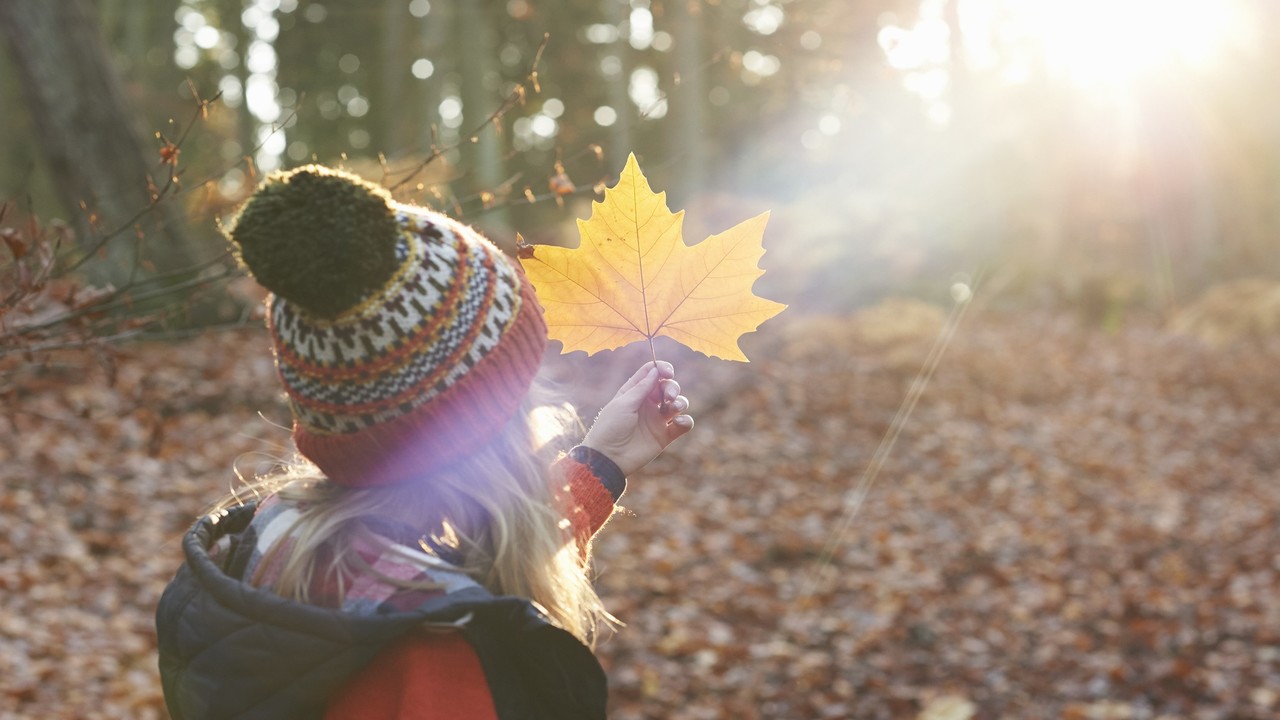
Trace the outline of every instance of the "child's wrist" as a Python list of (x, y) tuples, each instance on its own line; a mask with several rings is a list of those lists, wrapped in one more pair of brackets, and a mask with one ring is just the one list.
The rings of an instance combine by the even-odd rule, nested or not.
[(571, 449), (568, 454), (572, 459), (589, 468), (613, 497), (615, 502), (619, 499), (626, 487), (626, 475), (618, 465), (604, 453), (586, 445), (580, 444)]

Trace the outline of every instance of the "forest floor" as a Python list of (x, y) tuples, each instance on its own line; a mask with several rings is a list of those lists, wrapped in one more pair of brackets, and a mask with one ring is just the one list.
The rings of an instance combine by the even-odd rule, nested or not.
[[(788, 312), (745, 342), (750, 365), (712, 361), (668, 347), (699, 426), (629, 484), (625, 507), (596, 541), (598, 588), (625, 627), (601, 643), (614, 719), (968, 718), (1179, 719), (1275, 718), (1280, 708), (1280, 341), (1249, 341), (1216, 349), (1139, 322), (1108, 334), (1064, 316), (970, 317), (964, 322), (861, 505), (856, 488), (936, 335), (932, 319), (918, 332), (883, 317), (814, 317)], [(236, 482), (233, 467), (250, 476), (286, 454), (288, 419), (261, 330), (203, 336), (181, 344), (122, 347), (115, 357), (73, 354), (0, 370), (0, 718), (163, 718), (152, 615), (159, 595), (181, 560), (179, 538), (198, 513)], [(551, 360), (563, 377), (589, 377), (591, 385), (574, 387), (584, 418), (649, 354), (646, 347), (586, 359), (579, 354)]]

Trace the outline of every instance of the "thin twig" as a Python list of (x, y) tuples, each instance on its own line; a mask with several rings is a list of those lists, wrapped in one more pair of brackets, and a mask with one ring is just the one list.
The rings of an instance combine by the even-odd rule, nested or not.
[(224, 166), (219, 170), (208, 175), (205, 179), (195, 183), (187, 183), (174, 194), (180, 195), (198, 188), (204, 187), (220, 178), (232, 169), (237, 167), (247, 162), (252, 162), (251, 157), (264, 146), (267, 141), (278, 132), (289, 127), (297, 117), (298, 112), (297, 108), (301, 105), (306, 96), (303, 92), (289, 109), (289, 114), (283, 119), (272, 123), (270, 132), (263, 136), (262, 140), (252, 147), (235, 162)]
[[(165, 200), (177, 183), (179, 176), (174, 165), (170, 163), (167, 181), (156, 193), (148, 204), (112, 231), (100, 234), (96, 242), (76, 261), (60, 269), (57, 277), (63, 277), (83, 266), (90, 258), (94, 257), (112, 239), (132, 227), (144, 217), (152, 212)], [(207, 112), (207, 105), (220, 99), (221, 91), (208, 100), (198, 100), (196, 110), (181, 132), (176, 146), (180, 148), (194, 126)]]
[(238, 273), (227, 271), (218, 275), (193, 278), (183, 282), (164, 286), (157, 291), (123, 298), (125, 294), (140, 287), (167, 282), (172, 279), (198, 273), (222, 261), (229, 254), (225, 252), (220, 255), (191, 267), (174, 271), (133, 282), (115, 290), (93, 303), (58, 316), (44, 322), (19, 328), (10, 333), (10, 337), (21, 337), (42, 331), (74, 320), (91, 313), (103, 312), (122, 306), (167, 293), (181, 290), (212, 282)]
[(210, 332), (224, 332), (253, 327), (260, 327), (255, 323), (250, 323), (251, 315), (243, 314), (239, 318), (230, 322), (169, 330), (159, 332), (149, 331), (130, 338), (130, 342), (156, 341), (168, 341), (188, 339)]
[(143, 332), (144, 328), (139, 327), (130, 329), (114, 335), (88, 337), (76, 340), (65, 340), (53, 341), (22, 346), (0, 348), (0, 357), (20, 352), (27, 353), (33, 353), (48, 352), (66, 349), (81, 349), (97, 345), (116, 343), (135, 336)]
[[(511, 109), (522, 102), (526, 94), (526, 87), (531, 83), (537, 90), (537, 68), (541, 61), (542, 56), (549, 42), (550, 34), (546, 32), (538, 47), (526, 78), (510, 92), (497, 109), (473, 130), (465, 135), (465, 142), (470, 143), (488, 126), (495, 123)], [(433, 162), (445, 154), (464, 145), (464, 140), (462, 138), (448, 146), (438, 147), (433, 144), (432, 152), (415, 166), (407, 175), (387, 188), (393, 192), (409, 182)]]

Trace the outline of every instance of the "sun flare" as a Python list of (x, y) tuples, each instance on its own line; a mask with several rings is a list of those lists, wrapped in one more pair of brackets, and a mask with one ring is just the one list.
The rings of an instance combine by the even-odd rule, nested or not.
[[(889, 17), (878, 37), (891, 67), (904, 71), (914, 80), (954, 61), (953, 43), (959, 41), (967, 67), (977, 71), (993, 71), (1010, 83), (1024, 82), (1038, 72), (1085, 88), (1106, 85), (1129, 87), (1157, 76), (1188, 72), (1208, 72), (1223, 64), (1225, 50), (1247, 38), (1249, 28), (1234, 0), (960, 0), (952, 27), (946, 0), (921, 0), (919, 16), (911, 27), (900, 26)], [(939, 98), (941, 91), (920, 94), (927, 100)]]
[(1013, 32), (1020, 31), (1040, 47), (1047, 70), (1083, 85), (1108, 82), (1129, 83), (1145, 75), (1186, 69), (1205, 70), (1215, 62), (1232, 35), (1231, 3), (1220, 0), (1073, 0), (1067, 3), (1056, 0), (1003, 0), (1003, 5)]

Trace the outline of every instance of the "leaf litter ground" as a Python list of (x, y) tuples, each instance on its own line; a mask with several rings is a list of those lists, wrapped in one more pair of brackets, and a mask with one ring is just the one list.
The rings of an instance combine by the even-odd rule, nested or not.
[[(1273, 718), (1280, 710), (1280, 376), (1280, 342), (1250, 342), (1215, 350), (1151, 327), (1135, 326), (1109, 336), (1060, 317), (970, 318), (960, 332), (856, 519), (830, 556), (823, 555), (855, 485), (927, 351), (931, 333), (885, 333), (867, 318), (794, 316), (747, 340), (751, 365), (724, 364), (664, 345), (692, 402), (698, 428), (630, 483), (625, 506), (597, 541), (598, 585), (609, 607), (628, 625), (599, 648), (612, 682), (611, 718), (1072, 718)], [(114, 364), (114, 385), (101, 363), (83, 355), (52, 359), (45, 367), (5, 367), (0, 458), (0, 717), (164, 718), (156, 668), (153, 605), (180, 560), (179, 538), (193, 517), (233, 482), (232, 463), (248, 474), (284, 454), (286, 420), (263, 333), (208, 335), (183, 344), (126, 348)], [(578, 354), (550, 360), (565, 377), (591, 377), (593, 388), (576, 391), (586, 418), (648, 353), (634, 349), (587, 359)]]

